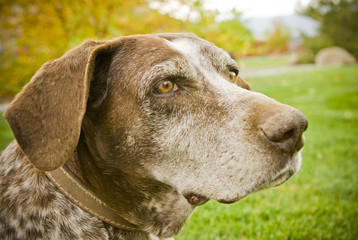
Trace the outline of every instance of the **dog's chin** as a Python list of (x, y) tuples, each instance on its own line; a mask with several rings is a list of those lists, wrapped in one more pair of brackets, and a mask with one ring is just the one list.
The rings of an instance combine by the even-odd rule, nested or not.
[(209, 197), (204, 194), (198, 194), (194, 192), (185, 192), (184, 196), (191, 205), (197, 206), (205, 204), (208, 200), (215, 200), (221, 203), (228, 204), (234, 203), (244, 198), (250, 194), (256, 192), (266, 189), (278, 186), (284, 183), (290, 179), (296, 172), (298, 172), (301, 166), (301, 156), (299, 151), (290, 160), (290, 164), (286, 165), (286, 167), (277, 173), (272, 175), (266, 179), (251, 186), (252, 187), (246, 186), (249, 187), (240, 193), (242, 194), (235, 194), (230, 196), (226, 193), (226, 197), (214, 196)]
[(295, 173), (296, 172), (292, 170), (288, 170), (274, 177), (268, 181), (266, 181), (253, 188), (249, 190), (244, 194), (235, 196), (236, 197), (228, 198), (210, 198), (203, 195), (198, 194), (194, 193), (189, 193), (183, 194), (184, 196), (191, 205), (195, 206), (199, 206), (204, 204), (211, 199), (212, 199), (224, 204), (229, 204), (234, 203), (242, 199), (248, 195), (255, 192), (274, 187), (278, 186), (282, 184), (292, 177)]
[(284, 183), (292, 177), (296, 172), (297, 171), (292, 170), (288, 170), (286, 171), (281, 173), (267, 181), (264, 182), (249, 190), (244, 194), (233, 198), (223, 199), (214, 199), (217, 201), (221, 203), (228, 204), (234, 203), (244, 198), (250, 194), (256, 192), (266, 189), (278, 186)]
[(297, 171), (292, 170), (288, 170), (284, 172), (275, 177), (271, 180), (262, 184), (256, 188), (253, 192), (255, 192), (270, 188), (278, 186), (284, 183), (290, 179), (296, 172)]

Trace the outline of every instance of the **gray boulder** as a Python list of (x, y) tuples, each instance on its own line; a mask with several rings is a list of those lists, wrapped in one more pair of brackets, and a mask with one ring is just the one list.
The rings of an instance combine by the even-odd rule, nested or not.
[(331, 47), (323, 49), (318, 52), (315, 57), (315, 64), (319, 66), (340, 66), (348, 64), (352, 64), (356, 63), (356, 60), (354, 56), (350, 54), (347, 50), (343, 49), (344, 48), (333, 46), (335, 47)]

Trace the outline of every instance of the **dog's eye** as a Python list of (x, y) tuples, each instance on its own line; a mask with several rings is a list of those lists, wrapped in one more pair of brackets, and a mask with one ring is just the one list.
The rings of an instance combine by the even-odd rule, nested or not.
[(160, 94), (164, 94), (178, 90), (178, 86), (173, 82), (169, 80), (165, 80), (161, 82), (156, 86), (156, 92)]
[(237, 75), (238, 74), (232, 71), (231, 72), (230, 70), (229, 75), (231, 82), (235, 83)]

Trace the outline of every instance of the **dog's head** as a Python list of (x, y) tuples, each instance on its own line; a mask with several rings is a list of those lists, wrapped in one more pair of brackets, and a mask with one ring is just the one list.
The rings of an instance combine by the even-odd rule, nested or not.
[(239, 77), (237, 64), (222, 50), (210, 43), (190, 34), (155, 34), (124, 37), (108, 41), (89, 41), (70, 51), (61, 58), (47, 63), (42, 67), (10, 106), (5, 115), (22, 150), (35, 167), (41, 170), (53, 170), (63, 165), (75, 150), (78, 161), (78, 166), (81, 178), (113, 208), (144, 230), (160, 236), (170, 236), (176, 234), (195, 206), (200, 205), (211, 199), (226, 203), (234, 202), (257, 190), (281, 184), (292, 176), (300, 167), (301, 159), (300, 150), (303, 145), (302, 133), (307, 128), (307, 121), (304, 115), (295, 109), (249, 89), (249, 85)]

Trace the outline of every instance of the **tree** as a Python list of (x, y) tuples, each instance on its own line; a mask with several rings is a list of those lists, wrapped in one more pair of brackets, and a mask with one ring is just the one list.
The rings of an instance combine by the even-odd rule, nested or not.
[(268, 53), (284, 53), (288, 51), (289, 46), (289, 42), (291, 38), (291, 36), (290, 29), (286, 26), (284, 25), (280, 22), (276, 20), (275, 22), (274, 20), (274, 28), (272, 32), (270, 33), (266, 42), (267, 49)]
[(229, 19), (222, 21), (218, 23), (218, 32), (215, 37), (218, 42), (219, 46), (226, 49), (235, 56), (246, 56), (251, 52), (252, 45), (254, 38), (252, 34), (248, 28), (244, 26), (244, 24), (241, 18), (242, 14), (233, 9), (231, 12), (231, 16)]
[[(14, 0), (10, 1), (0, 0), (0, 72), (0, 95), (14, 95), (27, 83), (44, 62), (59, 57), (69, 50), (87, 39), (107, 39), (127, 35), (160, 32), (192, 32), (216, 44), (232, 53), (243, 55), (250, 44), (252, 37), (250, 32), (245, 28), (241, 22), (239, 13), (234, 12), (233, 17), (229, 20), (221, 22), (216, 21), (217, 12), (204, 9), (204, 0), (130, 0), (126, 1), (120, 0), (86, 0), (82, 1), (64, 0)], [(160, 6), (171, 3), (178, 4), (189, 11), (181, 17), (177, 16), (183, 13), (176, 8), (166, 13), (162, 12)], [(155, 2), (158, 9), (151, 7)]]
[(311, 0), (310, 4), (305, 9), (301, 6), (298, 7), (298, 11), (303, 14), (316, 20), (320, 23), (319, 33), (315, 38), (304, 36), (304, 47), (311, 51), (312, 56), (322, 48), (335, 45), (345, 48), (356, 57), (358, 57), (358, 27), (357, 23), (358, 15), (358, 0)]
[(0, 77), (0, 95), (12, 95), (18, 92), (24, 84), (28, 82), (37, 69), (46, 61), (59, 57), (65, 52), (87, 39), (108, 39), (119, 36), (164, 31), (183, 31), (185, 27), (184, 22), (162, 14), (148, 7), (148, 0), (132, 0), (128, 1), (116, 0), (89, 0), (83, 1), (59, 0), (13, 0), (11, 1), (0, 1), (0, 69), (2, 73)]

